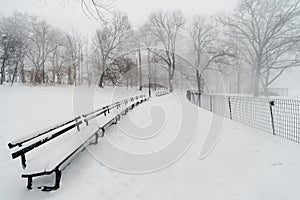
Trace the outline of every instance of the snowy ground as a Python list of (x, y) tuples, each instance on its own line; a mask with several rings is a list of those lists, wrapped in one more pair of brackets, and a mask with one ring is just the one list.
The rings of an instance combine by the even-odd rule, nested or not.
[[(27, 182), (19, 177), (22, 172), (19, 160), (11, 160), (7, 144), (11, 140), (56, 123), (74, 117), (74, 113), (85, 111), (108, 104), (117, 99), (121, 99), (134, 94), (134, 90), (121, 89), (114, 93), (112, 88), (106, 89), (94, 89), (81, 88), (79, 93), (75, 93), (76, 99), (85, 98), (93, 93), (91, 102), (96, 102), (90, 107), (78, 106), (83, 100), (74, 101), (74, 92), (72, 87), (0, 87), (1, 98), (0, 103), (0, 177), (0, 199), (114, 199), (119, 200), (150, 199), (160, 199), (164, 200), (185, 199), (193, 200), (204, 199), (294, 199), (298, 199), (298, 191), (300, 183), (300, 159), (299, 155), (300, 145), (255, 129), (240, 124), (236, 122), (225, 119), (222, 135), (214, 150), (209, 156), (202, 160), (198, 158), (205, 136), (209, 130), (212, 114), (191, 104), (185, 99), (184, 94), (179, 92), (175, 95), (169, 95), (158, 98), (154, 98), (138, 107), (127, 115), (122, 117), (118, 126), (111, 127), (107, 132), (107, 137), (101, 140), (98, 146), (91, 146), (77, 157), (63, 173), (62, 186), (58, 191), (47, 193), (38, 190), (28, 191), (25, 186)], [(181, 130), (180, 128), (182, 121), (181, 117), (186, 110), (191, 111), (191, 119), (197, 111), (199, 121), (196, 138), (190, 148), (174, 164), (151, 173), (141, 174), (123, 173), (112, 169), (107, 165), (120, 163), (114, 161), (123, 161), (122, 155), (110, 150), (110, 143), (127, 152), (139, 154), (150, 154), (162, 149), (174, 142), (183, 131), (183, 142), (189, 142), (187, 136), (191, 130), (187, 129)], [(133, 169), (141, 163), (125, 163), (124, 169)], [(167, 161), (169, 154), (165, 154), (162, 162)], [(146, 166), (153, 165), (145, 160)], [(105, 161), (101, 162), (95, 158), (99, 158)], [(132, 127), (136, 128), (131, 134)], [(160, 133), (155, 136), (151, 133)]]

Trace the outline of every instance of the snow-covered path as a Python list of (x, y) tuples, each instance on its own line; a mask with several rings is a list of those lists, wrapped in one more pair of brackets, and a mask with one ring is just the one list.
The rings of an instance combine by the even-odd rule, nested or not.
[[(91, 146), (72, 162), (70, 166), (64, 171), (62, 179), (62, 186), (58, 191), (47, 193), (36, 190), (32, 191), (27, 191), (24, 180), (20, 179), (21, 170), (18, 160), (11, 160), (8, 151), (5, 146), (9, 139), (19, 136), (22, 128), (15, 125), (10, 120), (18, 121), (22, 118), (11, 116), (7, 113), (16, 114), (18, 110), (11, 107), (7, 110), (8, 102), (1, 103), (0, 110), (6, 112), (1, 118), (0, 126), (1, 134), (0, 138), (1, 142), (0, 155), (1, 165), (0, 199), (119, 199), (150, 199), (160, 199), (164, 200), (185, 199), (193, 200), (204, 199), (294, 199), (298, 199), (298, 191), (300, 183), (300, 176), (299, 172), (300, 162), (299, 154), (300, 150), (299, 144), (288, 141), (240, 124), (236, 122), (225, 119), (221, 137), (211, 154), (202, 160), (198, 158), (206, 135), (211, 128), (210, 123), (214, 115), (188, 102), (183, 93), (179, 92), (175, 94), (152, 99), (136, 108), (127, 115), (122, 117), (120, 122), (107, 130), (107, 138), (102, 138), (98, 146)], [(71, 109), (64, 99), (68, 99), (70, 95), (64, 91), (56, 101), (65, 106), (58, 107), (57, 114), (62, 112), (63, 117), (71, 113)], [(13, 93), (14, 99), (8, 95), (4, 100), (10, 98), (16, 100), (21, 97)], [(49, 96), (47, 100), (50, 104), (55, 101)], [(38, 101), (43, 98), (28, 98), (32, 101)], [(30, 111), (21, 106), (21, 113)], [(120, 172), (120, 170), (140, 173), (138, 174)], [(109, 91), (101, 91), (104, 96)], [(53, 89), (55, 94), (58, 89)], [(29, 129), (29, 124), (24, 127)], [(53, 110), (45, 112), (56, 112)], [(143, 170), (149, 172), (144, 174)], [(70, 112), (65, 111), (70, 108)], [(185, 118), (189, 118), (188, 123)]]

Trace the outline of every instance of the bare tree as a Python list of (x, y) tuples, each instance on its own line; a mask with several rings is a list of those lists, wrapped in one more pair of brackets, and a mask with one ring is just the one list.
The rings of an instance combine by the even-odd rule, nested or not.
[(81, 0), (81, 7), (84, 14), (89, 18), (99, 21), (103, 23), (108, 23), (108, 21), (112, 12), (114, 0)]
[(219, 39), (219, 31), (216, 22), (213, 18), (207, 18), (197, 15), (193, 17), (193, 18), (190, 30), (190, 34), (192, 41), (192, 49), (194, 60), (194, 64), (196, 76), (198, 92), (200, 94), (202, 94), (204, 87), (204, 83), (203, 76), (206, 71), (211, 70), (216, 70), (220, 72), (225, 72), (226, 67), (228, 64), (227, 57), (231, 56), (232, 58), (233, 55), (228, 47), (224, 44), (224, 42)]
[(138, 59), (137, 57), (136, 72), (137, 76), (136, 78), (138, 79), (139, 83), (139, 89), (141, 92), (143, 88), (142, 79), (143, 81), (142, 76), (142, 58), (141, 49), (142, 47), (141, 36), (140, 32), (135, 32), (135, 34), (133, 38), (131, 38), (133, 41), (134, 46), (137, 48), (137, 55)]
[[(13, 84), (16, 79), (19, 67), (19, 65), (23, 66), (25, 57), (25, 53), (27, 49), (28, 43), (27, 38), (27, 34), (25, 28), (25, 24), (27, 19), (27, 15), (16, 13), (13, 14), (15, 15), (7, 17), (3, 17), (0, 21), (0, 55), (2, 63), (1, 68), (1, 79), (0, 84), (2, 84), (5, 79), (5, 74), (8, 73), (11, 84)], [(22, 74), (22, 81), (24, 81), (24, 74)]]
[(217, 59), (219, 54), (213, 55), (211, 55), (213, 51), (213, 46), (216, 41), (217, 37), (217, 33), (216, 24), (213, 24), (211, 20), (202, 17), (197, 15), (193, 17), (192, 23), (190, 31), (190, 35), (192, 39), (193, 50), (193, 54), (195, 58), (194, 64), (196, 73), (197, 86), (199, 95), (200, 94), (202, 94), (203, 88), (202, 84), (203, 80), (202, 79), (203, 73), (207, 70), (211, 68), (211, 63), (213, 63), (215, 59)]
[(49, 54), (55, 49), (52, 44), (54, 43), (54, 31), (52, 28), (45, 20), (41, 20), (35, 17), (32, 17), (29, 29), (29, 39), (30, 45), (27, 52), (27, 56), (32, 63), (35, 68), (34, 73), (34, 82), (43, 83), (45, 83), (45, 66), (46, 62), (48, 59)]
[(146, 49), (148, 54), (147, 57), (148, 66), (149, 70), (149, 74), (148, 75), (150, 79), (150, 73), (151, 55), (151, 51), (155, 51), (156, 41), (156, 39), (151, 30), (151, 27), (147, 23), (141, 27), (139, 30), (135, 31), (134, 37), (131, 38), (133, 46), (137, 49), (137, 54), (138, 60), (137, 58), (138, 64), (138, 71), (139, 71), (137, 79), (138, 77), (139, 81), (139, 90), (141, 91), (143, 86), (142, 79), (143, 81), (142, 72), (142, 51)]
[[(141, 28), (140, 33), (140, 39), (143, 47), (147, 49), (147, 54), (148, 70), (149, 88), (149, 96), (151, 96), (151, 92), (150, 87), (151, 89), (151, 62), (154, 61), (154, 54), (151, 59), (151, 51), (157, 52), (156, 49), (158, 40), (157, 42), (157, 40), (153, 34), (151, 30), (151, 28), (149, 24), (146, 24)], [(153, 66), (155, 67), (155, 65)], [(157, 69), (153, 69), (155, 70)]]
[(109, 63), (113, 61), (113, 57), (118, 53), (118, 49), (123, 45), (128, 37), (129, 37), (131, 28), (128, 18), (128, 16), (122, 13), (118, 12), (119, 13), (115, 13), (112, 22), (103, 26), (101, 29), (97, 30), (95, 39), (94, 40), (94, 44), (96, 48), (95, 52), (96, 52), (99, 57), (98, 67), (99, 73), (100, 71), (99, 87), (103, 87), (104, 75), (105, 77), (106, 70), (109, 66)]
[(55, 35), (55, 39), (53, 44), (52, 44), (54, 49), (50, 55), (50, 58), (52, 66), (51, 73), (52, 71), (52, 83), (58, 82), (56, 83), (61, 84), (62, 84), (63, 80), (63, 76), (65, 75), (65, 67), (67, 63), (67, 55), (66, 40), (67, 36), (62, 32), (58, 30), (57, 30)]
[(168, 68), (168, 80), (171, 93), (173, 89), (172, 79), (173, 81), (176, 65), (176, 41), (178, 33), (184, 26), (185, 20), (181, 12), (180, 11), (166, 12), (162, 10), (151, 14), (149, 18), (149, 25), (151, 26), (151, 30), (153, 34), (157, 39), (158, 42), (162, 44), (163, 51), (154, 51), (150, 49), (154, 54), (158, 56), (167, 64)]
[(253, 66), (253, 95), (258, 96), (259, 94), (260, 82), (267, 95), (267, 89), (275, 80), (281, 76), (286, 69), (298, 66), (300, 61), (299, 56), (299, 52), (296, 48), (300, 38), (299, 29), (299, 19), (300, 9), (299, 0), (242, 0), (233, 16), (227, 17), (225, 20), (223, 16), (218, 19), (229, 28), (228, 35), (234, 39), (239, 41), (239, 48), (245, 60)]
[(68, 77), (68, 84), (73, 84), (77, 85), (81, 82), (78, 80), (77, 82), (78, 77), (77, 74), (79, 74), (80, 70), (80, 66), (82, 51), (82, 47), (83, 45), (81, 39), (79, 35), (75, 33), (71, 34), (66, 34), (66, 41), (65, 45), (66, 49), (66, 57), (68, 65), (67, 73)]
[(227, 42), (227, 46), (229, 47), (231, 52), (234, 56), (230, 57), (228, 61), (228, 65), (232, 67), (228, 70), (232, 70), (229, 72), (231, 76), (229, 76), (231, 84), (232, 83), (236, 86), (235, 89), (235, 93), (239, 93), (243, 92), (243, 88), (247, 88), (247, 92), (252, 91), (251, 85), (251, 81), (253, 76), (253, 63), (246, 59), (247, 57), (244, 56), (245, 52), (247, 52), (247, 48), (246, 50), (242, 44), (241, 46), (238, 40), (233, 40), (232, 38), (228, 38)]

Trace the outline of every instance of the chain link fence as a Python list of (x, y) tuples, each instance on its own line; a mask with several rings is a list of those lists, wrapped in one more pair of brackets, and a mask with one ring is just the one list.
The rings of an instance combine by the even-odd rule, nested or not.
[(216, 114), (239, 122), (252, 127), (259, 129), (290, 140), (300, 143), (300, 100), (283, 99), (260, 98), (241, 96), (229, 96), (200, 94), (194, 91), (187, 91), (187, 97), (189, 101), (203, 108)]

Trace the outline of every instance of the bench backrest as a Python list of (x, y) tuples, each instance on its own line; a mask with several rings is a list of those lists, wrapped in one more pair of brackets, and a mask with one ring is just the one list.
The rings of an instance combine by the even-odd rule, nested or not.
[(14, 149), (14, 152), (11, 154), (13, 159), (18, 158), (16, 157), (21, 157), (22, 166), (25, 168), (26, 164), (25, 154), (38, 147), (64, 134), (76, 128), (80, 132), (81, 126), (88, 125), (89, 121), (101, 115), (109, 113), (111, 109), (118, 108), (121, 104), (126, 104), (131, 101), (137, 100), (141, 98), (145, 97), (145, 95), (141, 95), (129, 98), (122, 101), (116, 102), (108, 106), (103, 107), (97, 110), (87, 114), (76, 117), (74, 119), (63, 122), (44, 130), (30, 135), (14, 141), (9, 143), (8, 146), (10, 149)]

